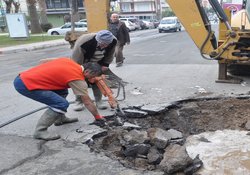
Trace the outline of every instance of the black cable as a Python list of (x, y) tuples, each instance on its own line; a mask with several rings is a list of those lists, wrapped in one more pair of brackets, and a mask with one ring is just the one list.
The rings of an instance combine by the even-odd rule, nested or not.
[[(1, 128), (7, 125), (16, 121), (25, 117), (34, 113), (42, 110), (48, 108), (48, 106), (45, 106), (37, 109), (24, 114), (14, 118), (8, 121), (1, 124), (0, 123), (0, 128)], [(74, 100), (73, 102), (69, 102), (70, 104), (74, 103)]]
[(14, 118), (0, 125), (0, 129), (1, 128), (7, 125), (16, 121), (29, 115), (44, 109), (48, 108), (48, 106), (44, 106), (44, 107), (39, 108), (30, 112), (24, 114), (20, 116)]

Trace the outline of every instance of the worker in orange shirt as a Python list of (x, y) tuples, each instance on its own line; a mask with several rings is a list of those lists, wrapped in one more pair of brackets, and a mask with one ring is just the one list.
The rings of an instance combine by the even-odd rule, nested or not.
[(61, 137), (59, 135), (51, 133), (47, 130), (52, 124), (59, 125), (78, 121), (78, 118), (69, 118), (65, 116), (69, 103), (66, 99), (66, 97), (68, 94), (68, 88), (72, 89), (74, 94), (80, 96), (85, 106), (90, 112), (94, 117), (96, 121), (105, 122), (105, 120), (99, 113), (96, 107), (92, 101), (88, 94), (88, 86), (85, 80), (93, 78), (102, 74), (101, 66), (99, 64), (90, 62), (82, 65), (80, 65), (68, 58), (58, 58), (41, 64), (21, 73), (15, 78), (14, 83), (15, 89), (21, 94), (36, 101), (46, 104), (49, 108), (43, 113), (37, 124), (34, 135), (35, 139), (52, 140), (58, 139)]

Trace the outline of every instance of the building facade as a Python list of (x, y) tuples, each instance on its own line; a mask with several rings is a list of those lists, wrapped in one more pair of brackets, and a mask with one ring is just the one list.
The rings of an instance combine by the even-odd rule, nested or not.
[[(66, 22), (68, 22), (71, 14), (71, 10), (70, 5), (68, 0), (44, 0), (46, 1), (47, 13), (48, 21), (54, 25), (52, 26), (57, 26), (61, 25)], [(83, 2), (83, 0), (78, 0), (78, 10), (80, 18), (84, 18), (86, 17)]]
[(161, 0), (120, 0), (118, 1), (120, 8), (119, 15), (122, 17), (136, 17), (140, 19), (150, 20), (153, 19), (158, 19), (160, 18), (161, 10)]

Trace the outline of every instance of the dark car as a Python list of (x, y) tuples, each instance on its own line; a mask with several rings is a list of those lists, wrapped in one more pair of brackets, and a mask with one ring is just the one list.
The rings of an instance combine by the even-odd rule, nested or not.
[(155, 28), (157, 28), (160, 23), (160, 21), (156, 19), (151, 20), (149, 21), (153, 23)]
[(145, 23), (141, 20), (139, 20), (139, 23), (141, 30), (147, 29), (147, 27)]

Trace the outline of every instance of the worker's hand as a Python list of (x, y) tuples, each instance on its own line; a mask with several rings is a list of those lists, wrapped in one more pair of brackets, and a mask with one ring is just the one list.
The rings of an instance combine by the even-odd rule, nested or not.
[(101, 67), (102, 71), (103, 72), (107, 71), (109, 68), (105, 66), (103, 66)]
[(92, 124), (94, 124), (101, 127), (107, 126), (106, 120), (103, 116), (102, 118), (96, 119), (95, 120)]

